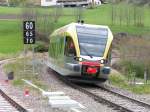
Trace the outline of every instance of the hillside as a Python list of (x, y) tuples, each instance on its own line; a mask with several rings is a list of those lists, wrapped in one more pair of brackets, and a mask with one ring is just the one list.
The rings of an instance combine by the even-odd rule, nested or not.
[[(113, 34), (124, 33), (128, 35), (140, 35), (141, 37), (146, 36), (146, 37), (150, 35), (150, 21), (149, 23), (150, 17), (150, 8), (148, 7), (144, 7), (142, 8), (136, 7), (137, 11), (139, 10), (142, 12), (138, 12), (135, 21), (134, 18), (134, 11), (135, 7), (129, 5), (127, 6), (123, 4), (113, 6), (116, 14), (112, 21), (112, 7), (111, 3), (106, 5), (102, 5), (93, 9), (85, 9), (85, 8), (79, 13), (80, 10), (76, 8), (46, 8), (39, 8), (41, 7), (32, 8), (25, 11), (29, 13), (31, 12), (37, 16), (36, 21), (37, 21), (36, 26), (38, 30), (39, 33), (50, 34), (53, 30), (57, 29), (57, 28), (70, 23), (71, 22), (76, 22), (79, 15), (86, 23), (92, 24), (107, 25), (111, 28)], [(0, 20), (0, 46), (1, 44), (0, 51), (0, 55), (5, 55), (14, 54), (21, 51), (23, 49), (22, 34), (22, 20), (18, 19), (19, 20), (11, 20), (11, 18), (7, 18), (10, 20)], [(22, 14), (22, 12), (23, 8), (19, 7), (0, 7), (0, 17), (4, 15), (14, 14), (15, 15)], [(131, 11), (129, 15), (130, 19), (126, 19), (126, 11)], [(138, 18), (142, 16), (142, 20)], [(122, 11), (121, 15), (120, 16), (120, 11)], [(138, 15), (138, 14), (142, 14), (143, 15)], [(49, 14), (49, 16), (46, 15)]]

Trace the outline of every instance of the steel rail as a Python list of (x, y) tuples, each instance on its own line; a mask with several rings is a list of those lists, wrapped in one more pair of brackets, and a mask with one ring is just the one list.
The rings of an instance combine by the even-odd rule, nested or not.
[(96, 101), (100, 103), (105, 104), (111, 107), (115, 110), (118, 110), (120, 112), (135, 112), (122, 106), (117, 104), (110, 101), (95, 94), (85, 89), (84, 88), (73, 83), (69, 80), (63, 76), (62, 76), (57, 73), (55, 73), (56, 76), (69, 86), (80, 91), (81, 92), (89, 96), (95, 100)]
[(6, 100), (14, 107), (19, 111), (22, 112), (28, 112), (25, 108), (20, 105), (12, 99), (4, 92), (0, 89), (0, 94), (4, 99), (5, 97), (5, 101)]
[(104, 87), (100, 86), (101, 85), (96, 85), (96, 86), (105, 91), (118, 96), (131, 101), (132, 102), (133, 102), (144, 107), (150, 108), (150, 104), (146, 103), (147, 102), (140, 101), (138, 100), (127, 96), (119, 93), (115, 91), (108, 89), (108, 86)]

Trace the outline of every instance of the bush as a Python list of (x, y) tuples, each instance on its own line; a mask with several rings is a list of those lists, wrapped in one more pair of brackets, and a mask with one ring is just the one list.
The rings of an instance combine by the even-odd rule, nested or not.
[(122, 68), (121, 66), (122, 70), (123, 73), (124, 71), (124, 74), (128, 75), (128, 76), (134, 72), (136, 73), (136, 77), (143, 78), (144, 74), (144, 72), (145, 68), (144, 70), (145, 67), (143, 63), (128, 61), (130, 60), (126, 61), (122, 61), (121, 64)]
[(48, 50), (48, 45), (43, 42), (39, 41), (38, 41), (35, 46), (35, 52), (47, 52)]
[(118, 65), (117, 66), (115, 65), (116, 68), (121, 71), (128, 76), (133, 74), (136, 73), (136, 77), (143, 78), (145, 70), (150, 76), (149, 71), (150, 73), (150, 49), (149, 51), (150, 45), (150, 40), (146, 38), (142, 37), (125, 37), (118, 40), (117, 38), (115, 45), (116, 49), (118, 49), (118, 53), (120, 57), (120, 61)]
[(110, 74), (109, 78), (110, 78), (111, 83), (115, 85), (123, 85), (121, 84), (125, 85), (125, 77), (122, 75), (118, 73), (113, 74), (115, 73), (111, 74)]

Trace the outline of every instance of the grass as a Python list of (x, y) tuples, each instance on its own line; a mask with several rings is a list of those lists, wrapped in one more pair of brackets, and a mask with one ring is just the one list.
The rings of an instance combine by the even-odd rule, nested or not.
[[(144, 20), (145, 26), (143, 27), (137, 27), (133, 25), (132, 25), (127, 26), (123, 20), (123, 23), (120, 27), (119, 22), (119, 21), (117, 18), (118, 23), (112, 25), (111, 20), (111, 12), (112, 6), (109, 4), (106, 5), (102, 5), (96, 8), (92, 9), (83, 9), (83, 18), (85, 21), (85, 23), (96, 24), (103, 25), (107, 25), (110, 27), (114, 34), (117, 33), (121, 32), (125, 32), (129, 34), (130, 35), (139, 35), (150, 36), (150, 21), (149, 23), (150, 17), (150, 8), (146, 7), (144, 7), (144, 15), (145, 19)], [(16, 20), (17, 21), (9, 20), (0, 20), (0, 60), (5, 58), (13, 56), (14, 54), (18, 53), (23, 49), (22, 34), (22, 26), (21, 28), (22, 21)], [(72, 15), (74, 16), (61, 16), (58, 20), (58, 21), (55, 25), (55, 29), (70, 23), (72, 22), (76, 22), (76, 17), (74, 14), (77, 9), (75, 8), (63, 8), (63, 9), (61, 12), (66, 15)], [(21, 14), (23, 9), (24, 8), (18, 7), (4, 7), (0, 6), (0, 13), (1, 15), (6, 14)], [(54, 14), (55, 10), (54, 8), (43, 8), (37, 7), (36, 10), (37, 11), (40, 13), (44, 13), (48, 14), (52, 12), (53, 12)], [(131, 8), (133, 7), (131, 6), (125, 6)], [(123, 6), (121, 3), (121, 5), (117, 7), (119, 7)]]
[[(129, 34), (130, 35), (150, 35), (150, 25), (149, 18), (150, 20), (150, 15), (149, 11), (150, 9), (147, 7), (144, 8), (144, 26), (142, 27), (138, 27), (132, 24), (134, 23), (133, 18), (132, 16), (132, 20), (131, 22), (127, 27), (126, 23), (126, 21), (127, 20), (123, 19), (122, 24), (121, 26), (119, 22), (119, 18), (120, 17), (116, 18), (116, 23), (112, 25), (111, 14), (111, 10), (112, 6), (108, 4), (109, 5), (103, 5), (98, 7), (94, 9), (84, 9), (83, 12), (83, 18), (85, 21), (85, 23), (93, 24), (104, 25), (108, 25), (110, 27), (114, 34), (117, 33), (121, 32), (125, 32)], [(75, 16), (71, 16), (73, 17), (60, 17), (59, 22), (55, 25), (58, 26), (59, 26), (59, 27), (74, 21), (76, 21), (75, 18)], [(63, 12), (67, 14), (69, 10), (69, 14), (71, 14), (70, 7), (69, 9), (65, 8)], [(133, 7), (131, 6), (129, 6), (126, 8), (131, 7), (131, 11)], [(72, 14), (74, 13), (73, 11), (75, 10), (72, 10)], [(121, 4), (120, 8), (122, 6)], [(117, 13), (119, 13), (118, 11)]]
[[(122, 24), (123, 25), (119, 25), (119, 18), (116, 19), (117, 23), (113, 25), (112, 26), (111, 17), (111, 10), (112, 6), (108, 4), (109, 5), (103, 5), (98, 7), (94, 9), (84, 9), (83, 12), (83, 18), (85, 21), (85, 23), (95, 24), (104, 25), (108, 25), (114, 33), (125, 32), (131, 35), (144, 35), (149, 36), (150, 34), (150, 8), (146, 7), (144, 7), (144, 27), (137, 27), (133, 25), (131, 25), (127, 26), (124, 20)], [(22, 26), (21, 28), (22, 21), (16, 20), (17, 21), (9, 20), (0, 20), (0, 60), (14, 56), (20, 52), (23, 48), (22, 35)], [(23, 60), (18, 60), (18, 61), (4, 66), (5, 72), (8, 73), (8, 72), (13, 70), (15, 75), (15, 79), (12, 82), (13, 85), (18, 86), (24, 86), (24, 84), (21, 79), (24, 78), (31, 81), (40, 87), (44, 89), (46, 87), (40, 79), (36, 76), (30, 73), (22, 74), (20, 74), (19, 70), (23, 70)], [(150, 85), (132, 85), (128, 84), (126, 77), (125, 77), (119, 73), (114, 73), (110, 75), (110, 80), (112, 84), (121, 88), (124, 88), (135, 93), (140, 94), (149, 94), (150, 92)], [(22, 12), (22, 8), (20, 7), (4, 7), (0, 6), (0, 13), (1, 15), (6, 14), (21, 14)], [(76, 16), (61, 16), (56, 24), (55, 29), (65, 25), (71, 22), (75, 22), (76, 20)], [(62, 13), (66, 15), (74, 15), (76, 9), (70, 8), (63, 8)], [(50, 13), (56, 11), (52, 8), (35, 8), (41, 13)], [(127, 6), (127, 8), (132, 8), (131, 6)], [(29, 68), (32, 66), (28, 66)]]
[(47, 90), (47, 85), (44, 84), (44, 83), (39, 76), (40, 75), (36, 75), (34, 74), (33, 76), (32, 70), (31, 72), (25, 71), (27, 72), (23, 72), (24, 68), (24, 61), (29, 64), (26, 65), (26, 69), (28, 68), (29, 71), (30, 69), (31, 71), (32, 65), (29, 63), (32, 61), (30, 58), (28, 59), (23, 60), (25, 59), (18, 59), (17, 61), (7, 64), (2, 68), (4, 68), (4, 72), (7, 74), (11, 71), (15, 72), (14, 73), (14, 80), (10, 83), (12, 83), (12, 85), (21, 87), (22, 89), (25, 85), (26, 86), (28, 85), (26, 84), (21, 80), (24, 79), (31, 81), (32, 83), (45, 90), (46, 88)]
[(7, 6), (3, 7), (5, 6), (0, 6), (0, 14), (20, 14), (21, 12), (21, 8), (19, 7), (5, 7)]
[[(14, 62), (7, 64), (3, 67), (6, 74), (10, 72), (10, 71), (14, 71), (14, 79), (11, 83), (13, 84), (11, 85), (17, 86), (21, 88), (22, 88), (26, 87), (32, 89), (30, 90), (35, 90), (35, 89), (31, 87), (24, 83), (21, 79), (25, 79), (30, 81), (34, 84), (43, 89), (46, 90), (48, 89), (48, 85), (45, 84), (41, 78), (40, 75), (33, 75), (32, 72), (27, 72), (23, 73), (20, 71), (23, 71), (24, 66), (23, 64), (24, 60), (27, 64), (28, 63), (26, 67), (27, 69), (28, 67), (28, 70), (32, 68), (31, 61), (30, 57), (29, 59), (20, 59)], [(120, 88), (125, 89), (134, 93), (139, 94), (150, 94), (150, 85), (146, 84), (144, 85), (132, 85), (127, 82), (127, 77), (126, 77), (118, 72), (114, 70), (113, 70), (110, 76), (110, 80), (111, 84), (115, 86)], [(37, 66), (40, 68), (36, 68), (37, 70), (42, 68), (42, 65), (39, 65), (41, 66)]]
[(110, 80), (111, 84), (120, 88), (125, 89), (134, 93), (139, 94), (150, 94), (150, 85), (149, 84), (137, 85), (132, 85), (128, 83), (127, 79), (128, 78), (118, 72), (114, 71), (116, 72), (113, 72), (110, 76)]
[(15, 55), (22, 50), (23, 46), (22, 37), (23, 39), (21, 29), (20, 30), (20, 25), (19, 21), (15, 21), (1, 20), (0, 23), (0, 60), (4, 58), (5, 56), (5, 58), (10, 56)]
[[(111, 4), (105, 4), (107, 5), (102, 5), (97, 7), (93, 9), (88, 9), (84, 8), (82, 12), (83, 12), (84, 19), (87, 23), (104, 24), (110, 25), (111, 24), (112, 6)], [(0, 14), (21, 14), (24, 9), (30, 11), (34, 9), (34, 11), (47, 14), (54, 13), (56, 9), (51, 7), (46, 8), (38, 7), (29, 9), (31, 8), (14, 7), (4, 7), (0, 6)], [(119, 25), (120, 17), (119, 19), (119, 14), (121, 10), (123, 14), (124, 14), (122, 20), (123, 18), (123, 25), (125, 25), (126, 16), (125, 13), (127, 9), (130, 11), (131, 15), (131, 19), (132, 19), (131, 23), (133, 23), (133, 18), (134, 13), (133, 12), (134, 6), (130, 5), (122, 4), (121, 4), (113, 6), (117, 8), (117, 11), (115, 11), (118, 15), (116, 17), (117, 25)], [(143, 12), (145, 26), (150, 26), (149, 17), (150, 19), (150, 8), (148, 7), (143, 7), (142, 8), (138, 8), (136, 9), (140, 9), (136, 11), (141, 11), (141, 9), (144, 13)], [(74, 15), (77, 10), (76, 8), (60, 8), (60, 11), (58, 7), (58, 11), (57, 12), (63, 13), (65, 15)]]
[(130, 35), (136, 35), (149, 36), (150, 34), (150, 27), (143, 27), (129, 26), (110, 26), (111, 29), (114, 34), (117, 33), (121, 32), (128, 33)]

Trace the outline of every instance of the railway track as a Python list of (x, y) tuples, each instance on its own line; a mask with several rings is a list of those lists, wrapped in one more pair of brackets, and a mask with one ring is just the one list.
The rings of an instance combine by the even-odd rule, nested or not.
[(86, 90), (105, 99), (118, 105), (127, 109), (128, 109), (129, 112), (150, 112), (150, 105), (146, 103), (140, 101), (129, 97), (116, 92), (117, 91), (113, 91), (109, 89), (103, 87), (103, 88), (101, 87), (97, 87), (99, 88), (85, 88)]
[(97, 87), (101, 89), (110, 93), (118, 96), (129, 100), (140, 105), (144, 107), (146, 107), (150, 109), (150, 104), (147, 103), (136, 99), (130, 97), (117, 92), (111, 89), (111, 87), (107, 86), (104, 87), (99, 85), (96, 85)]
[(75, 84), (71, 82), (67, 79), (60, 75), (59, 75), (56, 73), (55, 75), (65, 83), (73, 88), (78, 90), (83, 93), (91, 97), (98, 102), (109, 106), (118, 112), (150, 112), (150, 104), (145, 103), (143, 102), (129, 97), (116, 92), (104, 87), (96, 85), (95, 87), (91, 86), (93, 87), (86, 87), (79, 85)]
[(28, 112), (25, 108), (20, 105), (12, 99), (4, 92), (0, 89), (0, 112)]
[[(0, 79), (0, 81), (1, 83), (2, 82), (1, 84), (0, 82), (0, 107), (0, 112), (28, 112), (28, 110), (27, 110), (18, 103), (15, 101), (3, 91), (6, 90), (5, 91), (8, 89), (5, 90), (6, 86), (5, 88), (6, 85), (4, 83), (3, 85), (3, 81)], [(2, 76), (1, 71), (1, 66), (2, 64), (7, 62), (10, 61), (17, 59), (15, 58), (11, 58), (13, 59), (8, 59), (0, 61), (0, 77), (2, 77), (1, 74)]]

